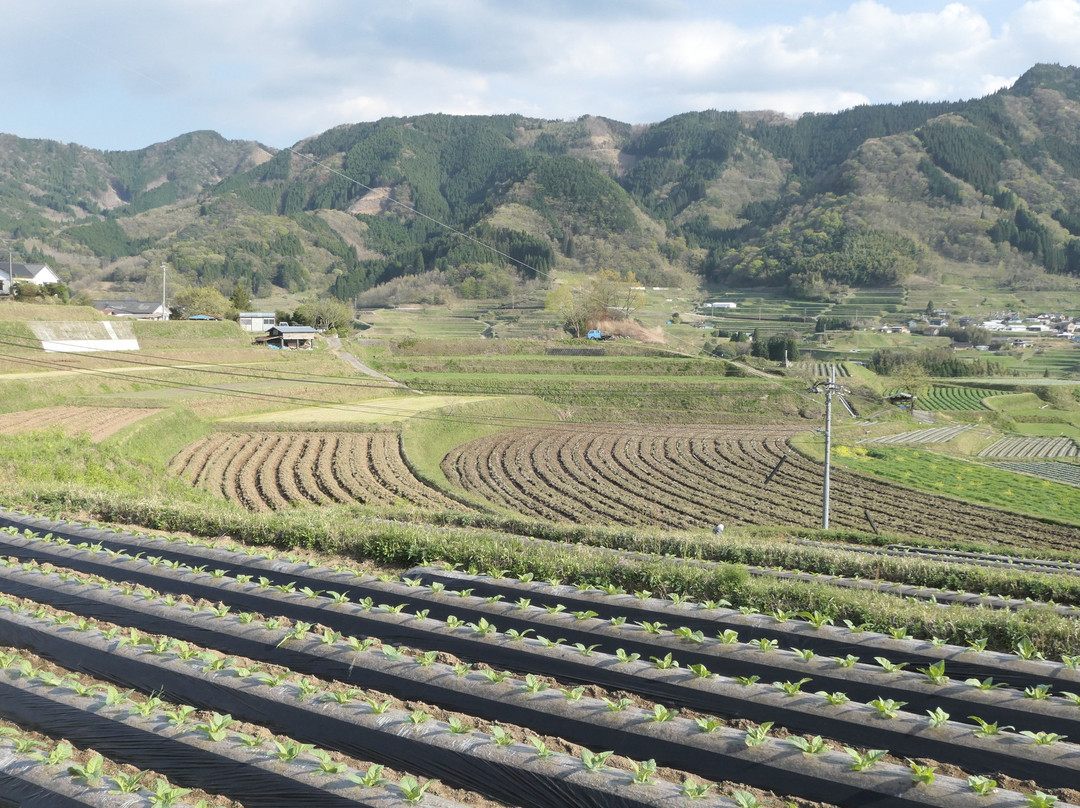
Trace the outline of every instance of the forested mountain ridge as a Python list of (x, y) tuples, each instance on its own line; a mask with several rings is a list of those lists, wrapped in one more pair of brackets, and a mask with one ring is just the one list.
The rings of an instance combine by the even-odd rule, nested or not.
[[(691, 112), (655, 124), (634, 126), (588, 115), (573, 122), (520, 117), (427, 115), (340, 126), (279, 151), (199, 131), (137, 152), (105, 152), (0, 135), (0, 234), (13, 237), (23, 255), (48, 261), (69, 274), (76, 288), (136, 296), (152, 290), (158, 262), (168, 261), (187, 283), (248, 286), (259, 297), (278, 290), (331, 293), (346, 300), (394, 277), (421, 274), (473, 294), (495, 293), (520, 272), (627, 270), (653, 286), (692, 282), (699, 277), (724, 284), (785, 286), (804, 297), (828, 297), (849, 286), (903, 283), (909, 277), (974, 272), (1014, 285), (1076, 284), (1080, 267), (1080, 69), (1039, 64), (1006, 90), (972, 101), (863, 106), (833, 114), (807, 114), (794, 121), (773, 113)], [(478, 243), (493, 245), (513, 263)]]

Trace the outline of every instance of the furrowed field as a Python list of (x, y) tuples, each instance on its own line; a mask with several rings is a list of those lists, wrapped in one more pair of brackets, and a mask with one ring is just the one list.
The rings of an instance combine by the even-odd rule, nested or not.
[[(259, 349), (231, 323), (136, 323), (142, 351), (60, 357), (36, 352), (22, 322), (0, 322), (12, 348), (0, 376), (0, 806), (529, 806), (888, 806), (1045, 808), (1080, 803), (1075, 761), (1080, 749), (1080, 497), (1074, 484), (1035, 477), (1041, 464), (1074, 468), (1080, 421), (1071, 387), (1010, 390), (940, 381), (935, 425), (923, 426), (880, 399), (893, 385), (838, 354), (765, 371), (670, 346), (480, 338), (481, 316), (373, 312), (363, 337), (384, 330), (379, 345), (345, 341), (343, 349), (394, 381), (363, 374), (320, 340), (313, 352)], [(840, 367), (856, 417), (836, 405), (830, 531), (821, 530), (824, 397), (806, 389), (831, 363)], [(900, 309), (900, 289), (849, 300), (852, 316)]]

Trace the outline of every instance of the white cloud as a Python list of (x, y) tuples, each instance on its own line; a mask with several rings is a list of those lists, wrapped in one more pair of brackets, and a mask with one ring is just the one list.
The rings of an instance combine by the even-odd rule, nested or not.
[(516, 112), (555, 119), (597, 113), (636, 123), (656, 120), (694, 108), (780, 109), (787, 112), (830, 111), (860, 103), (976, 97), (995, 90), (1037, 62), (1080, 63), (1080, 0), (1032, 0), (1021, 5), (1000, 0), (943, 3), (930, 0), (793, 1), (708, 0), (538, 0), (526, 4), (489, 0), (397, 0), (393, 3), (357, 3), (352, 0), (115, 0), (40, 0), (33, 4), (5, 0), (5, 49), (0, 52), (0, 68), (11, 90), (0, 129), (115, 148), (131, 148), (199, 128), (214, 128), (231, 137), (256, 138), (280, 147), (341, 123), (425, 112), (483, 113)]

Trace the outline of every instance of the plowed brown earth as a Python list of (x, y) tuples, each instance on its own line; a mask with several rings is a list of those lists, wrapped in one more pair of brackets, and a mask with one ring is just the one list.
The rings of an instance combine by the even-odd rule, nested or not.
[(101, 441), (125, 427), (160, 410), (156, 409), (62, 406), (6, 414), (0, 427), (0, 434), (10, 435), (53, 428), (59, 426), (69, 435), (88, 433), (93, 442)]
[[(724, 523), (820, 526), (823, 468), (792, 451), (787, 442), (794, 432), (776, 428), (653, 427), (646, 437), (639, 428), (596, 424), (587, 428), (552, 430), (515, 430), (477, 439), (456, 448), (445, 457), (441, 466), (450, 481), (501, 506), (532, 516), (603, 524), (648, 525), (688, 528)], [(833, 468), (831, 478), (830, 527), (870, 530), (873, 524), (882, 531), (945, 541), (968, 538), (1014, 546), (1074, 549), (1080, 546), (1080, 528), (1063, 526), (896, 486)], [(767, 485), (766, 480), (783, 457), (784, 461)]]
[(241, 504), (251, 510), (264, 510), (296, 504), (334, 502), (361, 502), (377, 504), (391, 504), (401, 501), (432, 508), (461, 508), (459, 504), (423, 484), (412, 475), (401, 454), (398, 436), (392, 433), (290, 433), (271, 435), (264, 433), (217, 433), (188, 446), (173, 458), (169, 470), (190, 482)]

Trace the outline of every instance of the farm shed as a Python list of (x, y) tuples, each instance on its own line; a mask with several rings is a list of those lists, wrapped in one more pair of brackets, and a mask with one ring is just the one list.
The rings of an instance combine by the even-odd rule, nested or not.
[(314, 328), (307, 326), (272, 326), (266, 336), (256, 338), (256, 343), (269, 345), (273, 347), (294, 349), (299, 348), (311, 349), (317, 332)]
[(239, 312), (239, 324), (242, 329), (248, 332), (262, 332), (266, 331), (277, 324), (276, 315), (274, 312)]

